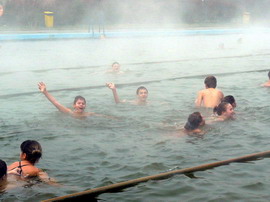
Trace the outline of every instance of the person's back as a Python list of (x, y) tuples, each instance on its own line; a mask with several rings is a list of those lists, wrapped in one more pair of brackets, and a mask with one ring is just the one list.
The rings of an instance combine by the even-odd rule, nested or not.
[(206, 89), (199, 91), (196, 101), (195, 100), (196, 106), (201, 106), (209, 108), (213, 108), (219, 104), (223, 98), (224, 96), (221, 90), (216, 89), (216, 84), (217, 82), (215, 77), (214, 76), (210, 76), (206, 78), (204, 82), (205, 84)]

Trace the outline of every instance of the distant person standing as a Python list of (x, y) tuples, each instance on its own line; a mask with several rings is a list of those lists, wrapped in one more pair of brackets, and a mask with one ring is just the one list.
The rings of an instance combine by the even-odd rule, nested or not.
[(224, 95), (221, 90), (216, 89), (217, 83), (217, 81), (215, 77), (213, 76), (207, 76), (204, 81), (205, 87), (206, 89), (199, 91), (198, 94), (197, 98), (195, 102), (196, 106), (200, 107), (201, 106), (208, 108), (213, 108), (217, 106), (221, 101), (223, 99)]
[(269, 80), (260, 86), (266, 87), (270, 87), (270, 70), (268, 73)]

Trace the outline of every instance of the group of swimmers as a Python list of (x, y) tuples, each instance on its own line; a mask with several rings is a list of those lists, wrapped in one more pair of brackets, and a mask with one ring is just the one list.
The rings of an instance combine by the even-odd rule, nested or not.
[[(36, 167), (35, 164), (38, 162), (42, 155), (42, 149), (40, 144), (34, 140), (26, 140), (21, 145), (20, 161), (15, 162), (8, 166), (6, 164), (3, 160), (0, 160), (0, 190), (7, 185), (7, 174), (11, 174), (23, 178), (34, 177), (38, 177), (43, 181), (54, 184), (54, 180), (48, 177), (47, 173)], [(234, 109), (236, 106), (236, 101), (232, 95), (225, 96), (219, 89), (216, 89), (217, 81), (214, 76), (209, 76), (204, 79), (205, 89), (199, 91), (195, 104), (198, 107), (202, 107), (213, 110), (213, 121), (224, 121), (234, 119)], [(72, 116), (76, 118), (83, 118), (89, 116), (101, 116), (107, 118), (113, 118), (109, 116), (92, 112), (85, 112), (86, 104), (86, 99), (81, 96), (76, 96), (73, 103), (73, 110), (69, 109), (58, 102), (47, 90), (45, 83), (39, 81), (38, 86), (41, 93), (43, 93), (48, 100), (61, 112)], [(202, 128), (205, 124), (205, 120), (200, 112), (194, 112), (188, 116), (188, 119), (183, 129), (186, 134), (204, 134)], [(114, 83), (106, 83), (107, 87), (112, 90), (114, 100), (116, 104), (126, 102), (137, 105), (147, 105), (148, 91), (144, 86), (140, 86), (136, 91), (137, 99), (133, 101), (120, 100)], [(119, 63), (114, 63), (112, 68), (117, 74), (120, 70), (120, 66)], [(268, 74), (269, 80), (265, 83), (261, 85), (265, 87), (270, 87), (270, 70)], [(118, 67), (114, 67), (115, 64)]]
[[(234, 109), (235, 109), (237, 105), (235, 99), (232, 95), (229, 95), (224, 97), (224, 95), (221, 90), (216, 89), (216, 84), (217, 82), (215, 77), (214, 76), (210, 76), (205, 79), (204, 84), (205, 82), (205, 89), (200, 91), (199, 92), (197, 98), (195, 102), (196, 106), (198, 107), (202, 106), (208, 108), (213, 108), (213, 118), (210, 122), (214, 120), (215, 121), (223, 121), (233, 119), (235, 114)], [(205, 121), (203, 117), (200, 112), (195, 112), (191, 114), (190, 114), (188, 118), (187, 122), (184, 127), (186, 133), (189, 134), (202, 134), (204, 133), (201, 128), (201, 127), (205, 125)], [(261, 86), (266, 87), (270, 87), (270, 72), (269, 70), (268, 75), (269, 80), (261, 85)]]

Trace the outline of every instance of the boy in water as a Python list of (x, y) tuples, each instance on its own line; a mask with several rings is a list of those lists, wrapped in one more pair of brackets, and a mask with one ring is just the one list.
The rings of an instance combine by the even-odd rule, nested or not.
[(118, 62), (114, 62), (112, 65), (112, 68), (108, 70), (107, 69), (107, 73), (121, 74), (124, 73), (124, 72), (120, 70), (120, 64)]
[(268, 73), (269, 80), (265, 83), (260, 86), (266, 87), (270, 87), (270, 70)]
[[(147, 100), (148, 95), (148, 91), (145, 87), (141, 86), (137, 89), (136, 93), (137, 95), (137, 99), (133, 101), (130, 101), (130, 103), (137, 105), (146, 105), (148, 103)], [(121, 103), (127, 102), (126, 100), (120, 101), (120, 100), (117, 93), (116, 87), (114, 83), (106, 83), (106, 85), (108, 88), (112, 90), (114, 98), (116, 104)]]
[(221, 90), (216, 89), (217, 81), (215, 77), (213, 76), (208, 76), (207, 78), (206, 76), (204, 83), (205, 83), (205, 87), (206, 89), (199, 91), (198, 94), (197, 98), (195, 102), (196, 106), (201, 107), (199, 106), (203, 106), (207, 108), (213, 108), (218, 105), (221, 101), (223, 99), (224, 95)]
[(62, 105), (47, 91), (45, 83), (41, 82), (39, 82), (38, 85), (39, 89), (47, 98), (60, 112), (71, 115), (71, 116), (79, 118), (81, 117), (94, 116), (100, 116), (108, 118), (113, 118), (113, 117), (100, 114), (97, 114), (93, 112), (86, 112), (84, 111), (86, 107), (86, 101), (84, 97), (80, 96), (76, 96), (74, 100), (73, 105), (74, 110), (72, 110)]

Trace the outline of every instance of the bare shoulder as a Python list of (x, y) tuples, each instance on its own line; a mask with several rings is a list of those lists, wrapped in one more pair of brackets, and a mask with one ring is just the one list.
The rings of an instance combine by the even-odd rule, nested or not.
[(13, 169), (14, 168), (19, 166), (19, 162), (15, 162), (11, 164), (6, 168), (9, 170)]

